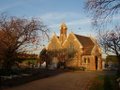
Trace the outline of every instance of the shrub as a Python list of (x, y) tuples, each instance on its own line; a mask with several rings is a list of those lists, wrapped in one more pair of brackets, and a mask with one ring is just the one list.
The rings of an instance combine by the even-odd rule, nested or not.
[(84, 67), (67, 67), (68, 70), (76, 70), (85, 71), (87, 69)]

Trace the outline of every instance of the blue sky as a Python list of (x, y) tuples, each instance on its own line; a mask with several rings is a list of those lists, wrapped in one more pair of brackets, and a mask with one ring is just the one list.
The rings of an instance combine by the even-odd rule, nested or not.
[(30, 18), (31, 17), (35, 17), (39, 18), (49, 27), (51, 32), (56, 32), (58, 36), (59, 32), (60, 25), (63, 21), (64, 22), (67, 24), (68, 28), (68, 32), (72, 32), (71, 31), (78, 34), (89, 35), (94, 33), (94, 32), (91, 27), (90, 22), (90, 18), (88, 18), (85, 12), (84, 7), (84, 0), (0, 0), (0, 12), (6, 12), (8, 14), (13, 16), (26, 17)]
[[(33, 17), (40, 18), (44, 23), (45, 24), (50, 28), (51, 33), (54, 32), (56, 32), (58, 36), (59, 33), (60, 25), (63, 21), (64, 22), (67, 24), (68, 28), (68, 32), (72, 32), (71, 31), (78, 34), (87, 35), (96, 35), (95, 30), (94, 31), (91, 25), (91, 19), (92, 18), (88, 17), (88, 13), (86, 12), (84, 8), (84, 4), (86, 0), (0, 0), (0, 12), (6, 12), (8, 15), (21, 17), (25, 17), (29, 18)], [(120, 16), (116, 16), (115, 18), (114, 16), (114, 21), (118, 21), (120, 18)], [(114, 23), (109, 26), (110, 28), (113, 24), (114, 25)]]
[[(84, 5), (85, 0), (0, 0), (0, 12), (6, 12), (8, 15), (13, 16), (24, 17), (29, 18), (33, 17), (40, 18), (44, 23), (45, 24), (50, 28), (51, 33), (55, 32), (58, 36), (59, 35), (59, 31), (61, 23), (64, 22), (65, 22), (68, 27), (68, 33), (72, 31), (73, 32), (77, 34), (84, 35), (90, 35), (94, 37), (96, 34), (91, 25), (91, 18), (89, 17), (87, 12), (85, 12)], [(120, 16), (117, 16), (112, 19), (116, 20), (119, 20), (120, 18)]]

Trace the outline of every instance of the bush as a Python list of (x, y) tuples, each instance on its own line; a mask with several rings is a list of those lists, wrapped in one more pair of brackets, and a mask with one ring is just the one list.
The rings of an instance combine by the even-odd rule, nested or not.
[(87, 70), (86, 69), (86, 67), (80, 67), (79, 69), (83, 71)]
[(67, 67), (68, 70), (74, 70), (72, 71), (76, 70), (85, 71), (87, 69), (84, 67)]

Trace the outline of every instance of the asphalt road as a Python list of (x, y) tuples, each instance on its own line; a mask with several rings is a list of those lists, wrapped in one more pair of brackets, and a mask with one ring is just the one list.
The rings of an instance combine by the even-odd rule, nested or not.
[(79, 71), (77, 72), (68, 72), (59, 74), (55, 76), (42, 79), (41, 79), (34, 81), (31, 82), (26, 84), (10, 88), (4, 90), (88, 90), (88, 89), (93, 78), (95, 78), (97, 75), (102, 74), (104, 73), (102, 72), (89, 72)]

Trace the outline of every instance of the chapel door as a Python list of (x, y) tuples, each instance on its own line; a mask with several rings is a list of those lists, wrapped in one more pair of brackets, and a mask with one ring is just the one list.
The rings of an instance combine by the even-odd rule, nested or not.
[(95, 69), (98, 70), (98, 58), (99, 57), (95, 56)]

